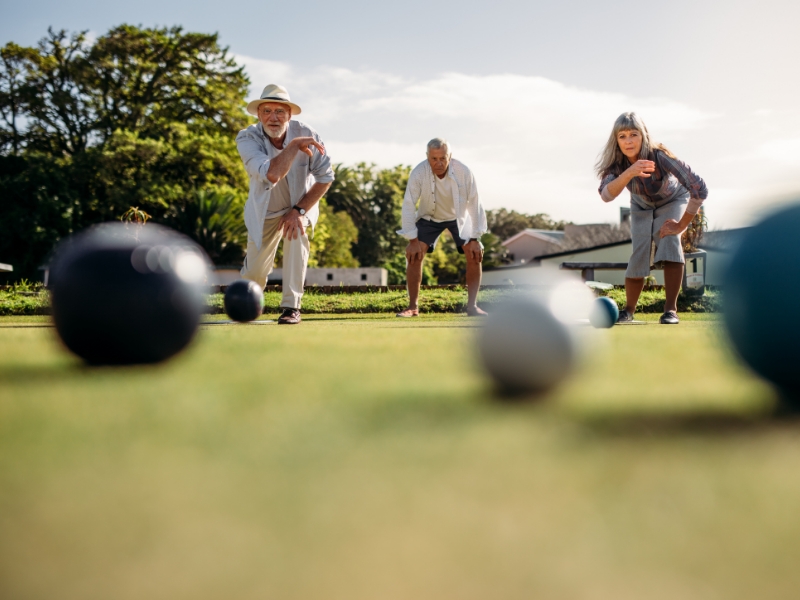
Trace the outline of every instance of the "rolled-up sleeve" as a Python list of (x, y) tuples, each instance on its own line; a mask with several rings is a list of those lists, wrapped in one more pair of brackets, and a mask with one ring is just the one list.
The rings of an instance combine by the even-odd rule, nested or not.
[[(326, 150), (324, 155), (314, 148), (311, 160), (310, 170), (314, 178), (317, 183), (330, 183), (334, 181), (335, 177), (330, 158)], [(317, 134), (313, 133), (313, 138), (325, 148), (325, 145)]]
[(615, 199), (606, 190), (607, 185), (618, 177), (613, 173), (607, 173), (602, 179), (598, 191), (601, 197), (604, 202), (610, 202)]
[(267, 189), (271, 189), (273, 185), (266, 176), (270, 165), (270, 159), (261, 146), (245, 129), (239, 132), (236, 139), (237, 148), (244, 165), (246, 171), (251, 180), (259, 181), (265, 185)]
[(703, 202), (708, 197), (708, 189), (703, 179), (698, 175), (685, 163), (676, 158), (669, 156), (662, 152), (659, 152), (659, 161), (663, 169), (675, 176), (678, 180), (690, 193), (690, 200), (687, 207), (686, 212), (690, 214), (696, 214)]
[(410, 240), (412, 240), (418, 237), (418, 232), (415, 219), (416, 211), (416, 205), (421, 195), (422, 171), (416, 169), (410, 174), (404, 196), (402, 208), (402, 229), (397, 231), (398, 234)]
[(472, 237), (478, 239), (483, 235), (488, 232), (488, 224), (485, 212), (480, 202), (476, 183), (473, 175), (470, 171), (469, 180), (469, 188), (467, 204), (467, 210), (473, 225)]

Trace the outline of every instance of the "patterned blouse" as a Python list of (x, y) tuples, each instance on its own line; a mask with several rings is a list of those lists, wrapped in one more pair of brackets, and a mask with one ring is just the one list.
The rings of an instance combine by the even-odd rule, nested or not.
[[(669, 156), (661, 150), (654, 150), (649, 159), (655, 163), (655, 170), (649, 178), (635, 177), (625, 187), (630, 191), (632, 199), (644, 206), (649, 206), (671, 200), (689, 193), (690, 197), (686, 212), (690, 214), (696, 214), (708, 194), (708, 190), (702, 178), (698, 175), (685, 163)], [(598, 191), (601, 195), (606, 185), (618, 177), (621, 172), (612, 167), (603, 177)]]

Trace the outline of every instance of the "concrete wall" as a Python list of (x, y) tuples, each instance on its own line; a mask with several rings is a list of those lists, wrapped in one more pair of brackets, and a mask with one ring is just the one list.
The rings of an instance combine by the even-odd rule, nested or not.
[(388, 279), (388, 273), (386, 269), (380, 268), (321, 268), (311, 269), (307, 270), (305, 285), (331, 285), (336, 286), (341, 285), (356, 286), (360, 285), (379, 286), (383, 286), (387, 285)]
[[(305, 285), (330, 285), (337, 286), (342, 285), (386, 286), (388, 278), (388, 272), (382, 268), (307, 268)], [(241, 278), (238, 269), (223, 267), (214, 270), (210, 276), (209, 285), (227, 285)], [(282, 280), (282, 269), (274, 269), (268, 278), (268, 284), (279, 284)]]

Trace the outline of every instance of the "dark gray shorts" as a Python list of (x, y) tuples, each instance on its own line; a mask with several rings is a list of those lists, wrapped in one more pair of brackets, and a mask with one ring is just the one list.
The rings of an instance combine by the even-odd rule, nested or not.
[(456, 220), (441, 222), (436, 222), (421, 218), (416, 223), (418, 234), (418, 239), (428, 246), (428, 251), (433, 250), (438, 239), (445, 229), (449, 230), (456, 244), (459, 253), (464, 254), (463, 247), (468, 241), (460, 238)]

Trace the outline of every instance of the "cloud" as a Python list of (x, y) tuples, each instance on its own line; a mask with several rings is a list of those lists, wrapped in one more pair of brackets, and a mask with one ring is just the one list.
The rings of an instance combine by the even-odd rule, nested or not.
[[(545, 212), (556, 218), (584, 222), (615, 221), (627, 197), (608, 205), (599, 200), (593, 166), (615, 119), (622, 111), (635, 110), (644, 118), (654, 138), (676, 148), (706, 178), (711, 190), (711, 220), (715, 225), (736, 224), (752, 219), (753, 205), (743, 199), (765, 191), (775, 194), (796, 184), (796, 178), (772, 180), (766, 185), (757, 170), (774, 175), (767, 162), (778, 160), (800, 163), (800, 127), (797, 138), (752, 143), (760, 133), (775, 127), (769, 110), (742, 116), (735, 136), (729, 130), (733, 116), (708, 112), (668, 98), (642, 98), (623, 93), (602, 92), (570, 86), (551, 79), (507, 73), (482, 76), (448, 72), (432, 78), (412, 79), (374, 70), (356, 71), (344, 68), (321, 66), (305, 69), (278, 62), (237, 55), (253, 82), (252, 97), (257, 97), (266, 83), (279, 83), (287, 87), (293, 100), (304, 108), (299, 118), (319, 131), (335, 161), (350, 164), (363, 161), (386, 167), (402, 164), (414, 165), (423, 160), (426, 142), (433, 137), (446, 137), (452, 144), (455, 156), (470, 166), (476, 176), (482, 200), (487, 208), (505, 207), (532, 213)], [(719, 210), (714, 195), (714, 184), (721, 190)], [(741, 169), (750, 170), (744, 179), (740, 175)], [(725, 144), (710, 143), (716, 136)]]

